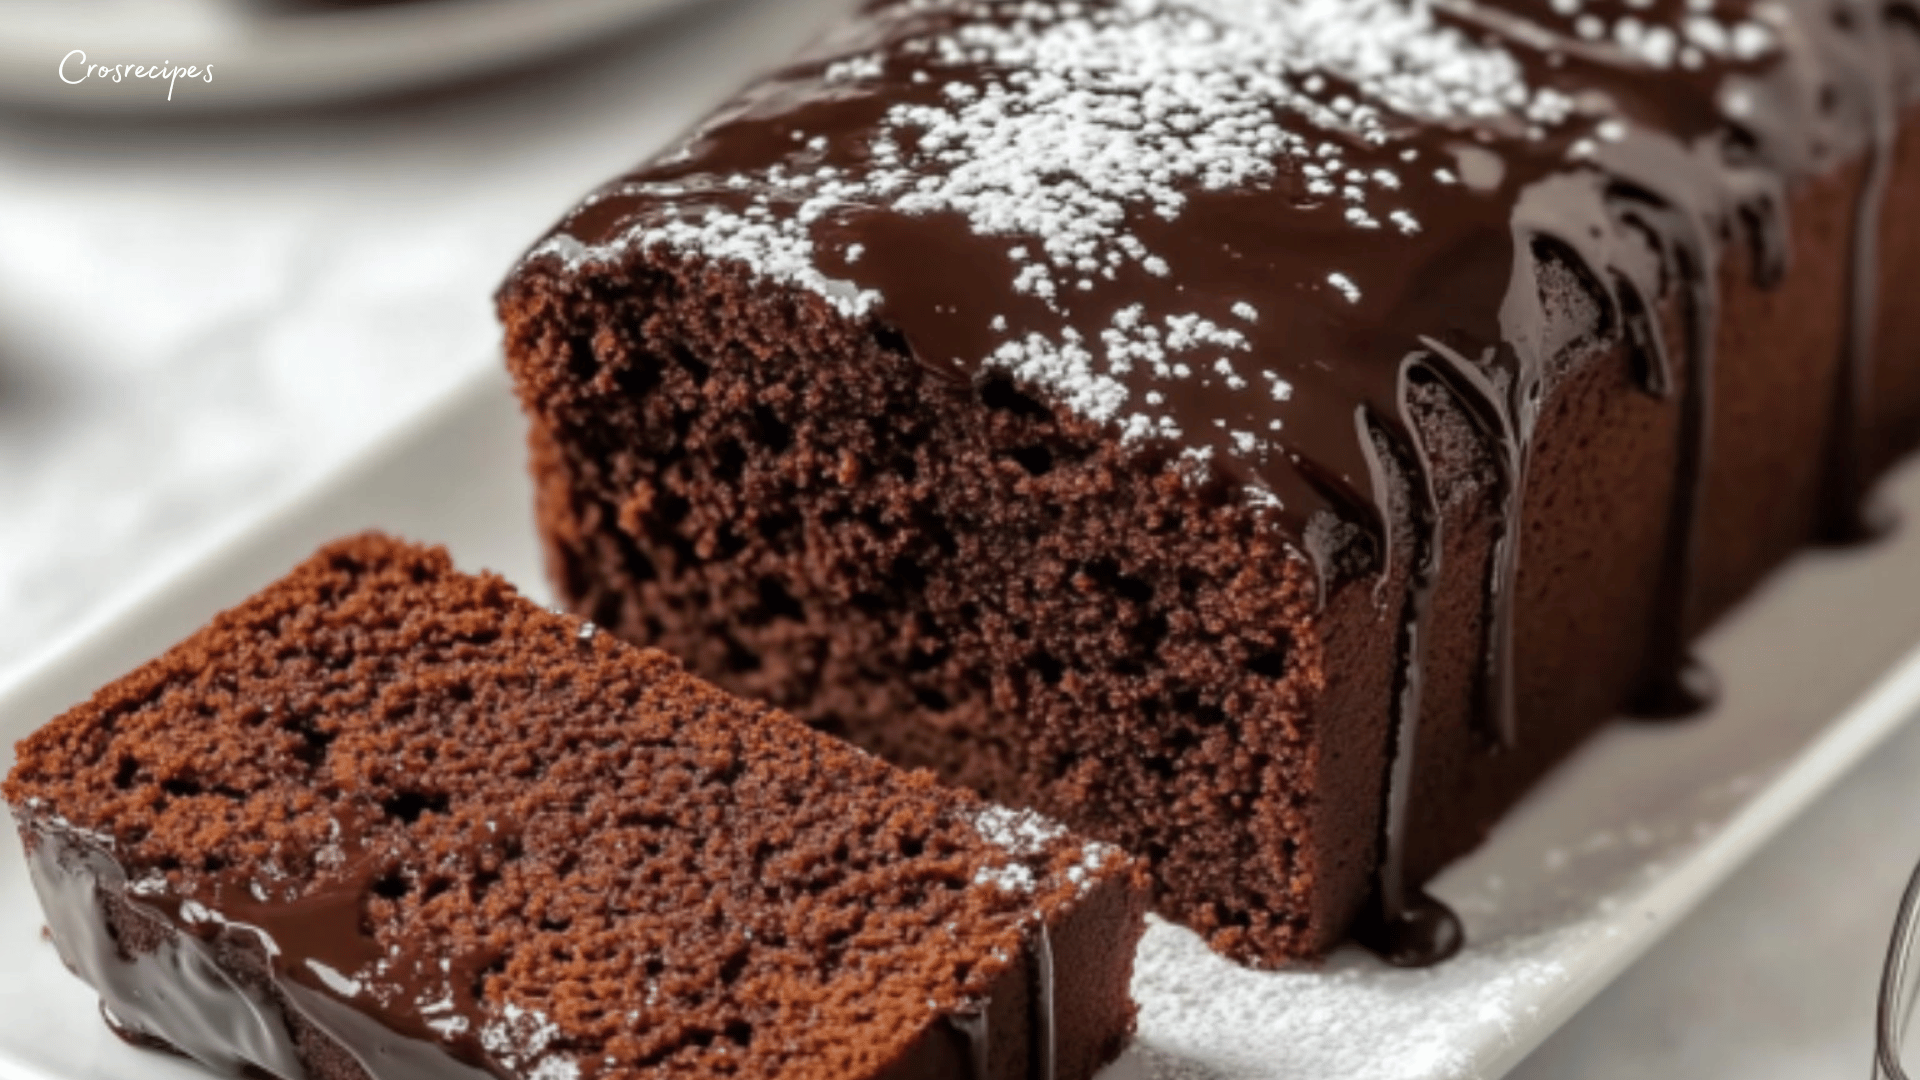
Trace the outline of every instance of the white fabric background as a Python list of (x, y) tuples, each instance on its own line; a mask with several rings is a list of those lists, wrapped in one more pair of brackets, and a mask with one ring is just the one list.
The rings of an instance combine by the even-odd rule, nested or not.
[[(664, 140), (804, 35), (843, 0), (711, 0), (692, 14), (656, 24), (634, 41), (539, 72), (374, 107), (209, 121), (0, 115), (0, 684), (139, 586), (287, 489), (308, 482), (413, 413), (476, 366), (498, 362), (489, 294), (514, 257), (578, 195)], [(1866, 1075), (1871, 997), (1881, 943), (1912, 853), (1885, 842), (1888, 820), (1912, 821), (1920, 732), (1902, 738), (1801, 822), (1520, 1070), (1528, 1080), (1635, 1076), (1853, 1077)]]
[(144, 577), (159, 573), (277, 491), (306, 482), (405, 417), (476, 365), (496, 363), (498, 334), (489, 297), (513, 259), (587, 189), (636, 162), (806, 36), (845, 0), (703, 0), (686, 14), (650, 24), (624, 45), (529, 73), (374, 106), (224, 119), (0, 115), (0, 632), (0, 681)]

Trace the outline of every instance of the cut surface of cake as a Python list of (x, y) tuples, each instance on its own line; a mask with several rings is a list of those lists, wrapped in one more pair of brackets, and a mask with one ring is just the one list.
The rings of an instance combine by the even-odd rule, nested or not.
[(539, 520), (556, 586), (574, 611), (894, 760), (1050, 814), (1151, 860), (1159, 908), (1235, 958), (1267, 965), (1326, 951), (1357, 923), (1390, 959), (1420, 963), (1457, 946), (1456, 927), (1418, 885), (1478, 840), (1532, 782), (1617, 711), (1682, 714), (1710, 697), (1687, 643), (1789, 555), (1812, 541), (1859, 535), (1870, 480), (1920, 429), (1920, 314), (1882, 299), (1920, 272), (1920, 13), (1908, 0), (1592, 0), (1577, 4), (1400, 0), (879, 0), (648, 163), (591, 194), (519, 263), (499, 296), (510, 365), (531, 424)]
[(1117, 1054), (1133, 1022), (1127, 984), (1146, 899), (1140, 871), (1124, 854), (1029, 813), (1003, 809), (885, 764), (771, 709), (735, 699), (686, 674), (676, 661), (536, 607), (497, 577), (458, 574), (444, 552), (369, 535), (331, 545), (278, 582), (24, 741), (5, 788), (61, 958), (99, 991), (107, 1021), (130, 1040), (173, 1049), (233, 1075), (336, 1080), (668, 1078), (1085, 1078)]

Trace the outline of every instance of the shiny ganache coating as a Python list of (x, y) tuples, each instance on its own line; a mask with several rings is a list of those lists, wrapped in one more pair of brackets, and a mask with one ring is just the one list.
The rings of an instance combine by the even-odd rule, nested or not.
[[(1226, 478), (1328, 582), (1357, 562), (1390, 580), (1395, 520), (1414, 528), (1379, 888), (1377, 944), (1400, 960), (1432, 959), (1459, 939), (1442, 928), (1422, 947), (1395, 942), (1392, 927), (1445, 921), (1404, 882), (1405, 823), (1441, 539), (1433, 470), (1410, 413), (1420, 386), (1440, 386), (1486, 440), (1505, 495), (1499, 539), (1489, 567), (1479, 711), (1490, 752), (1515, 745), (1512, 600), (1522, 558), (1520, 506), (1552, 360), (1578, 336), (1624, 336), (1647, 395), (1680, 397), (1684, 417), (1660, 615), (1649, 628), (1645, 712), (1670, 714), (1698, 706), (1685, 647), (1710, 430), (1719, 266), (1737, 246), (1764, 287), (1787, 273), (1790, 189), (1856, 159), (1869, 163), (1854, 214), (1846, 357), (1828, 457), (1829, 535), (1855, 535), (1864, 478), (1857, 419), (1871, 391), (1878, 219), (1899, 105), (1888, 23), (1914, 20), (1912, 4), (1842, 0), (1136, 0), (1051, 4), (973, 0), (875, 2), (807, 57), (742, 94), (669, 153), (596, 193), (529, 254), (527, 266), (596, 267), (648, 249), (743, 264), (762, 278), (816, 293), (847, 318), (866, 320), (928, 368), (963, 383), (1009, 374), (1048, 403), (1109, 425), (1121, 443), (1172, 448), (1196, 483)], [(1548, 302), (1549, 267), (1567, 271), (1598, 303), (1600, 327), (1575, 326)], [(1683, 328), (1675, 350), (1660, 320), (1669, 306)]]

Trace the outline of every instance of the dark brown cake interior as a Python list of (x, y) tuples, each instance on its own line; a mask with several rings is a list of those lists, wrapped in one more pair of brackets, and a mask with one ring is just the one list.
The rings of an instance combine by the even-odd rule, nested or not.
[[(402, 1035), (440, 1043), (458, 1059), (501, 1075), (582, 1076), (859, 1077), (902, 1067), (926, 1038), (956, 1042), (939, 1019), (997, 996), (1030, 1001), (1026, 957), (1041, 921), (1076, 955), (1120, 962), (1120, 970), (1060, 971), (1061, 992), (1081, 995), (1059, 1037), (1063, 1076), (1084, 1076), (1114, 1053), (1126, 1025), (1125, 972), (1139, 919), (1124, 858), (896, 770), (764, 707), (739, 702), (684, 674), (668, 656), (635, 649), (529, 604), (498, 578), (455, 575), (445, 554), (370, 536), (333, 546), (269, 590), (25, 741), (5, 791), (33, 846), (108, 836), (133, 902), (191, 926), (192, 905), (268, 931), (281, 949), (275, 972), (308, 991), (332, 991)], [(994, 1055), (1024, 1057), (1028, 1035), (1014, 1024)], [(1099, 926), (1067, 927), (1091, 890)], [(359, 987), (353, 995), (313, 971), (317, 962)]]
[[(1319, 788), (1303, 696), (1321, 691), (1330, 660), (1319, 636), (1294, 633), (1315, 612), (1311, 575), (1224, 485), (1191, 486), (1157, 454), (1116, 446), (1099, 427), (1043, 407), (1007, 380), (945, 384), (915, 362), (807, 306), (770, 300), (727, 268), (680, 265), (647, 266), (602, 294), (518, 293), (513, 322), (554, 336), (514, 343), (521, 391), (535, 417), (534, 458), (551, 561), (568, 604), (621, 634), (661, 646), (739, 693), (767, 700), (890, 758), (1015, 803), (1065, 809), (1160, 867), (1162, 908), (1238, 953), (1240, 928), (1303, 947), (1308, 895), (1333, 912), (1353, 898), (1316, 893), (1298, 801)], [(1347, 850), (1356, 862), (1372, 859), (1371, 838), (1358, 822)], [(547, 431), (558, 417), (581, 452), (564, 454)], [(1390, 651), (1391, 636), (1349, 645)], [(1385, 694), (1375, 687), (1372, 715), (1387, 715)]]

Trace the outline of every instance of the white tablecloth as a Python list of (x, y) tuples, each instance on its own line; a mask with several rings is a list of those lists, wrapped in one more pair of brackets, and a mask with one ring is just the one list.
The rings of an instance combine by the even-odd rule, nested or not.
[[(518, 252), (585, 189), (638, 159), (808, 32), (839, 0), (714, 1), (629, 43), (537, 73), (378, 107), (178, 123), (0, 115), (0, 684), (113, 609), (112, 605), (284, 491), (322, 474), (472, 370), (498, 361), (489, 294)], [(1872, 987), (1887, 923), (1913, 853), (1887, 841), (1889, 821), (1915, 822), (1920, 732), (1882, 754), (1777, 843), (1520, 1070), (1526, 1079), (1737, 1075), (1750, 1080), (1866, 1075)]]

